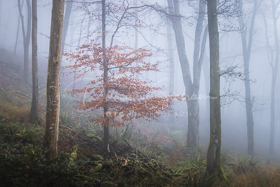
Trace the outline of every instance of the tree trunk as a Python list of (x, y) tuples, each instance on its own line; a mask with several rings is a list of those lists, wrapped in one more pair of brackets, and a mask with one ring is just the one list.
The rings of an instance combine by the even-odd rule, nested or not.
[[(18, 38), (20, 26), (20, 20), (21, 16), (19, 14), (18, 20), (17, 31), (15, 45), (14, 49), (14, 53), (12, 54), (16, 55), (17, 46), (18, 44), (17, 45), (18, 41)], [(22, 4), (20, 8), (22, 12), (23, 3), (22, 2)]]
[(275, 128), (275, 91), (277, 75), (277, 70), (278, 69), (274, 68), (272, 74), (271, 92), (271, 108), (270, 118), (271, 116), (270, 123), (270, 132), (269, 149), (269, 154), (272, 155), (275, 153), (274, 144), (274, 140), (275, 132), (274, 134)]
[(275, 92), (277, 76), (278, 72), (279, 56), (279, 42), (278, 37), (277, 20), (278, 18), (276, 14), (277, 7), (276, 6), (275, 0), (271, 0), (272, 10), (273, 25), (274, 33), (275, 51), (275, 61), (273, 66), (273, 61), (272, 64), (272, 76), (271, 95), (271, 113), (270, 132), (269, 153), (271, 155), (275, 154), (274, 143), (275, 119)]
[[(137, 27), (138, 15), (137, 9), (136, 9), (135, 14), (135, 26), (134, 33), (135, 31), (134, 40), (134, 49), (137, 50), (138, 48), (138, 32), (136, 28)], [(134, 0), (133, 3), (135, 7), (139, 6), (138, 5), (138, 0)], [(139, 74), (137, 72), (136, 76), (136, 79), (139, 79)], [(136, 67), (138, 66), (138, 62), (136, 60)]]
[(27, 31), (25, 34), (24, 21), (24, 15), (23, 17), (22, 12), (20, 6), (20, 0), (18, 0), (18, 9), (20, 14), (22, 26), (23, 37), (24, 53), (24, 67), (23, 78), (25, 82), (28, 82), (29, 70), (29, 46), (30, 42), (31, 28), (31, 9), (30, 0), (25, 1), (27, 2), (28, 17), (27, 18)]
[(18, 44), (17, 45), (18, 41), (18, 39), (20, 24), (20, 17), (19, 15), (18, 22), (17, 31), (15, 44), (14, 49), (14, 50), (13, 54), (16, 55), (17, 46)]
[(70, 17), (72, 9), (73, 4), (73, 0), (69, 0), (71, 1), (67, 1), (66, 4), (65, 16), (63, 24), (63, 30), (62, 45), (62, 52), (63, 54), (66, 38), (67, 32), (69, 24)]
[(88, 22), (87, 33), (87, 43), (89, 43), (90, 33), (91, 20), (92, 18), (91, 19), (91, 14), (88, 14), (88, 20), (89, 18)]
[(106, 42), (106, 22), (105, 24), (106, 18), (106, 11), (105, 0), (102, 0), (102, 47), (104, 51), (103, 52), (103, 59), (104, 75), (103, 79), (104, 87), (104, 105), (105, 103), (103, 110), (104, 114), (104, 118), (106, 119), (105, 123), (103, 124), (104, 128), (104, 145), (106, 149), (109, 144), (109, 123), (107, 119), (107, 115), (108, 109), (106, 101), (107, 99), (108, 89), (106, 84), (108, 76), (108, 69), (107, 60), (105, 59), (106, 53), (105, 54)]
[[(199, 88), (201, 71), (206, 40), (203, 41), (201, 46), (201, 36), (202, 32), (203, 20), (205, 12), (205, 2), (202, 0), (200, 0), (199, 5), (199, 16), (197, 22), (195, 35), (194, 58), (194, 65), (193, 69), (194, 79), (192, 83), (192, 81), (189, 64), (186, 53), (185, 43), (181, 21), (181, 18), (179, 8), (179, 0), (168, 0), (169, 13), (174, 16), (171, 19), (175, 35), (177, 47), (183, 78), (186, 93), (191, 100), (191, 101), (187, 100), (188, 105), (190, 104), (192, 106), (188, 106), (188, 129), (187, 143), (188, 147), (195, 147), (199, 146), (199, 138), (198, 140), (199, 134), (199, 109), (198, 99)], [(198, 101), (193, 101), (193, 100), (197, 100)]]
[[(257, 9), (257, 0), (255, 0), (254, 3), (254, 9), (251, 22), (248, 41), (248, 45), (247, 47), (247, 42), (246, 31), (241, 32), (242, 45), (243, 53), (244, 68), (245, 80), (245, 93), (247, 124), (247, 128), (248, 148), (248, 154), (253, 156), (254, 152), (254, 124), (253, 113), (252, 108), (253, 110), (253, 105), (251, 97), (250, 80), (250, 66), (249, 62), (250, 62), (251, 49), (253, 38), (253, 33), (255, 18), (256, 13)], [(239, 17), (239, 24), (240, 28), (244, 28), (245, 27), (244, 23), (243, 12), (241, 8), (241, 14)], [(240, 0), (236, 0), (236, 3), (240, 5), (242, 9), (242, 3)]]
[[(169, 58), (171, 62), (170, 61), (169, 76), (169, 93), (167, 94), (175, 95), (174, 90), (176, 89), (174, 88), (175, 86), (174, 82), (175, 78), (175, 66), (174, 57), (173, 46), (173, 42), (172, 38), (173, 36), (171, 30), (171, 23), (168, 23), (167, 26), (167, 36), (168, 54)], [(169, 118), (169, 124), (173, 124), (174, 122), (174, 118), (175, 117), (171, 116)]]
[(192, 98), (194, 99), (189, 99), (187, 100), (188, 110), (188, 129), (187, 140), (188, 146), (193, 147), (200, 145), (199, 144), (199, 102), (197, 98)]
[(31, 120), (36, 121), (38, 120), (38, 69), (37, 50), (37, 0), (32, 0), (32, 101), (30, 114)]
[(26, 39), (25, 43), (26, 42), (24, 46), (25, 50), (23, 51), (25, 51), (24, 56), (24, 79), (27, 83), (28, 82), (29, 74), (29, 49), (31, 34), (31, 20), (32, 22), (31, 14), (32, 12), (31, 7), (30, 0), (25, 1), (27, 2), (28, 13), (27, 28)]
[(219, 56), (219, 38), (217, 12), (217, 0), (208, 0), (207, 9), (208, 7), (208, 24), (209, 36), (210, 58), (210, 94), (209, 92), (210, 100), (210, 139), (207, 156), (207, 172), (211, 175), (216, 173), (222, 178), (226, 179), (225, 175), (224, 175), (221, 163), (221, 122), (220, 99), (220, 79)]
[(173, 48), (173, 44), (172, 46), (173, 42), (172, 38), (171, 27), (169, 26), (173, 26), (168, 23), (167, 26), (167, 37), (168, 53), (169, 57), (171, 61), (170, 65), (169, 78), (169, 94), (170, 92), (173, 96), (174, 94), (174, 85), (175, 73), (174, 69), (175, 71), (174, 57)]
[(50, 43), (48, 64), (47, 87), (47, 99), (46, 122), (46, 146), (48, 151), (47, 156), (48, 160), (52, 159), (56, 157), (58, 153), (57, 146), (59, 127), (60, 100), (60, 82), (59, 84), (60, 76), (61, 50), (62, 46), (61, 42), (62, 42), (63, 21), (64, 9), (64, 0), (53, 0), (52, 17), (51, 24), (50, 39)]

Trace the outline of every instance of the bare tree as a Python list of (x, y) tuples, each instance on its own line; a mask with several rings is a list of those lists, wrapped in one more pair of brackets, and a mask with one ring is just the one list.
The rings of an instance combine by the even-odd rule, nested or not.
[[(136, 28), (134, 28), (135, 32), (134, 37), (135, 42), (134, 40), (134, 49), (137, 50), (138, 48), (138, 37), (139, 39), (138, 34), (138, 32)], [(138, 13), (136, 9), (135, 14), (135, 25), (137, 25), (138, 17)], [(138, 0), (134, 0), (133, 2), (135, 8), (136, 7), (138, 6)], [(137, 80), (139, 77), (138, 73), (136, 76)], [(138, 66), (138, 64), (136, 61), (136, 66)]]
[[(278, 34), (277, 21), (279, 17), (279, 12), (277, 12), (277, 10), (280, 4), (280, 1), (271, 0), (272, 16), (273, 25), (274, 43), (275, 46), (274, 51), (270, 46), (269, 41), (267, 37), (267, 41), (269, 46), (271, 56), (270, 61), (270, 63), (272, 71), (271, 93), (271, 113), (270, 118), (271, 116), (270, 123), (270, 131), (269, 150), (269, 154), (272, 155), (275, 153), (274, 141), (275, 131), (275, 98), (276, 84), (278, 72), (279, 64), (279, 39)], [(266, 30), (267, 28), (267, 22), (266, 24)], [(271, 54), (276, 54), (274, 58), (274, 55)]]
[(258, 0), (254, 0), (254, 8), (251, 20), (248, 36), (248, 38), (247, 39), (246, 32), (246, 27), (244, 23), (243, 12), (242, 8), (243, 2), (240, 0), (235, 0), (237, 5), (237, 6), (241, 7), (240, 14), (238, 18), (240, 28), (244, 28), (241, 32), (242, 47), (243, 53), (244, 68), (245, 80), (245, 97), (246, 105), (247, 127), (248, 149), (248, 154), (250, 155), (254, 155), (254, 128), (253, 107), (253, 102), (251, 96), (250, 74), (250, 61), (251, 51), (253, 39), (253, 33), (256, 14), (259, 4), (258, 5)]
[(32, 98), (31, 109), (30, 114), (31, 120), (36, 121), (38, 120), (38, 69), (37, 50), (37, 46), (38, 48), (37, 41), (37, 0), (32, 0)]
[[(106, 11), (105, 0), (102, 0), (102, 48), (105, 49), (106, 47)], [(104, 49), (103, 54), (103, 62), (104, 74), (103, 78), (104, 84), (105, 84), (108, 79), (108, 68), (107, 61), (105, 58), (106, 54)], [(104, 143), (105, 147), (109, 146), (109, 124), (105, 124), (104, 127)], [(104, 111), (104, 117), (106, 120), (107, 116), (108, 108), (105, 102)], [(107, 100), (108, 88), (109, 87), (105, 87), (104, 90), (104, 100)], [(112, 41), (111, 44), (112, 46)]]
[(58, 139), (59, 125), (60, 101), (60, 70), (62, 42), (63, 23), (64, 9), (64, 0), (53, 0), (52, 15), (51, 24), (50, 39), (50, 43), (48, 64), (47, 87), (47, 99), (46, 122), (46, 136), (45, 134), (46, 142), (46, 146), (48, 151), (47, 155), (47, 159), (52, 159), (56, 157), (58, 153), (57, 143)]
[(21, 10), (20, 0), (18, 0), (18, 9), (20, 14), (21, 20), (22, 29), (23, 37), (24, 55), (24, 68), (23, 77), (24, 81), (28, 82), (29, 72), (29, 48), (31, 32), (31, 7), (30, 0), (26, 0), (28, 13), (27, 20), (27, 28), (25, 31), (24, 18), (24, 17)]
[[(15, 43), (14, 50), (13, 54), (16, 55), (17, 46), (18, 44), (18, 38), (20, 27), (21, 16), (19, 14), (18, 21), (17, 30), (16, 39)], [(22, 11), (23, 4), (23, 2), (20, 8), (21, 8)]]
[(221, 161), (221, 123), (220, 90), (220, 78), (219, 55), (219, 40), (218, 21), (217, 14), (218, 16), (217, 1), (215, 0), (208, 0), (207, 8), (208, 12), (208, 23), (209, 37), (210, 59), (210, 94), (209, 92), (210, 100), (210, 139), (207, 156), (207, 172), (211, 175), (216, 173), (221, 177), (226, 180), (227, 180), (222, 168)]
[(68, 0), (66, 3), (65, 15), (63, 25), (63, 31), (62, 46), (62, 51), (63, 53), (66, 39), (66, 37), (69, 24), (70, 17), (72, 10), (73, 4), (73, 0)]
[(193, 58), (193, 82), (192, 80), (189, 63), (186, 53), (185, 43), (182, 26), (180, 13), (179, 8), (179, 0), (168, 0), (168, 5), (170, 13), (172, 18), (171, 19), (176, 40), (177, 48), (178, 53), (181, 66), (186, 93), (190, 99), (187, 99), (188, 111), (188, 129), (187, 142), (189, 147), (195, 147), (199, 145), (199, 105), (198, 98), (200, 81), (201, 73), (201, 69), (203, 60), (207, 34), (206, 29), (201, 43), (201, 38), (203, 31), (203, 22), (205, 13), (205, 9), (206, 5), (204, 0), (199, 0), (199, 13), (196, 26), (195, 35), (194, 49)]
[(168, 51), (168, 55), (171, 61), (170, 65), (169, 78), (169, 93), (174, 94), (174, 80), (175, 76), (174, 72), (175, 68), (174, 60), (173, 43), (173, 36), (171, 28), (172, 27), (172, 23), (170, 22), (168, 22), (166, 26), (167, 30), (167, 41)]
[[(172, 24), (169, 20), (166, 26), (167, 32), (167, 44), (168, 56), (170, 60), (169, 71), (169, 93), (173, 95), (176, 93), (174, 93), (175, 87), (174, 81), (175, 79), (175, 63), (174, 59), (173, 42)], [(174, 117), (170, 116), (172, 117), (169, 117), (169, 123), (172, 124), (174, 120)]]

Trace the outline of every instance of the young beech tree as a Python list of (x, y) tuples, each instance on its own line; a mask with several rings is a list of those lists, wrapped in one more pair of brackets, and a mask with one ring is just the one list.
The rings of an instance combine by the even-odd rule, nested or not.
[[(152, 53), (148, 50), (140, 48), (136, 50), (125, 46), (114, 46), (105, 48), (101, 47), (101, 44), (88, 44), (80, 47), (77, 53), (68, 54), (70, 53), (65, 54), (70, 60), (75, 62), (75, 64), (66, 67), (74, 70), (78, 69), (81, 74), (76, 77), (78, 78), (88, 72), (98, 69), (104, 73), (100, 76), (98, 76), (87, 84), (86, 87), (79, 89), (75, 89), (71, 91), (72, 94), (81, 93), (90, 93), (91, 100), (80, 102), (77, 108), (83, 110), (91, 109), (94, 110), (98, 109), (102, 110), (103, 116), (93, 121), (96, 123), (102, 123), (107, 133), (104, 133), (104, 143), (107, 148), (109, 142), (109, 126), (122, 126), (133, 119), (142, 118), (149, 120), (160, 116), (162, 112), (166, 112), (171, 110), (170, 105), (172, 100), (176, 98), (180, 100), (187, 96), (172, 96), (162, 97), (152, 96), (152, 92), (162, 88), (150, 86), (148, 82), (137, 79), (136, 75), (146, 71), (159, 71), (157, 68), (158, 64), (151, 64), (145, 61), (146, 57), (151, 57)], [(135, 65), (137, 61), (137, 66)]]
[(46, 95), (47, 99), (46, 120), (46, 125), (45, 140), (47, 151), (48, 149), (47, 158), (49, 160), (54, 159), (58, 153), (57, 141), (58, 142), (59, 125), (60, 103), (60, 73), (61, 51), (61, 46), (63, 25), (64, 7), (64, 0), (53, 0), (52, 13), (51, 24), (50, 37), (49, 54), (48, 63), (47, 86), (47, 91)]

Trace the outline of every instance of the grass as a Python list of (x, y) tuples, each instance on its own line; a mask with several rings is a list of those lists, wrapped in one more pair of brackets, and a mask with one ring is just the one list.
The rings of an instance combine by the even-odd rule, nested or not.
[(266, 187), (264, 186), (271, 187), (279, 187), (280, 185), (280, 169), (272, 166), (267, 166), (263, 165), (256, 171), (252, 171), (244, 173), (238, 173), (232, 176), (231, 181), (231, 186), (240, 187)]

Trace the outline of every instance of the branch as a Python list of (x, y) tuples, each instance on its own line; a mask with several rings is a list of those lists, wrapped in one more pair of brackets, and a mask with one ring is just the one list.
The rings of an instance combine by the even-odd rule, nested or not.
[[(18, 0), (18, 8), (21, 20), (22, 24), (20, 25), (22, 25), (22, 29), (24, 42), (25, 43), (26, 38), (24, 24), (24, 17), (21, 10), (20, 4), (20, 0)], [(23, 5), (23, 2), (22, 3)]]
[(123, 20), (124, 16), (129, 8), (128, 6), (123, 13), (117, 25), (117, 27), (113, 34), (111, 38), (111, 42), (110, 47), (112, 47), (114, 37), (120, 27), (121, 21)]

